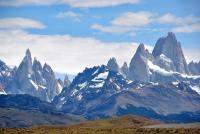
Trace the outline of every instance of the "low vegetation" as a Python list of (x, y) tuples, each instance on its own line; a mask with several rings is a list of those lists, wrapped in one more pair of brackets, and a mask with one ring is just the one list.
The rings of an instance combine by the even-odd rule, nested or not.
[(83, 123), (79, 123), (74, 125), (68, 126), (42, 126), (27, 128), (1, 128), (0, 130), (0, 134), (51, 134), (178, 134), (176, 133), (185, 134), (200, 134), (200, 128), (199, 126), (192, 128), (144, 128), (144, 126), (159, 124), (159, 122), (149, 120), (144, 118), (133, 116), (126, 116), (122, 117), (115, 117), (111, 119), (107, 119), (94, 121), (88, 121)]

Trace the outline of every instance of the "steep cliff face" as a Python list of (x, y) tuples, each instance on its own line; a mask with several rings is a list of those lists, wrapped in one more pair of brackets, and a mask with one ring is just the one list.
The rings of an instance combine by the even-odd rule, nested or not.
[(15, 74), (13, 77), (13, 78), (6, 88), (6, 92), (8, 93), (17, 94), (29, 94), (33, 96), (39, 97), (41, 100), (50, 101), (57, 95), (62, 91), (63, 85), (55, 77), (55, 75), (53, 71), (49, 65), (45, 63), (43, 67), (42, 66), (40, 62), (39, 62), (35, 57), (33, 63), (32, 60), (31, 53), (29, 49), (26, 52), (26, 54), (21, 63), (17, 69)]
[(5, 62), (4, 62), (0, 60), (0, 94), (6, 94), (6, 88), (10, 82), (13, 78), (15, 73), (16, 73), (16, 67), (12, 68), (8, 67)]
[(108, 69), (114, 71), (118, 72), (119, 70), (119, 66), (116, 59), (113, 57), (111, 58), (110, 58), (107, 64)]
[(128, 65), (125, 61), (124, 63), (120, 69), (120, 71), (123, 75), (123, 76), (127, 77), (129, 73), (129, 70)]
[(170, 120), (178, 121), (175, 119), (170, 118), (172, 117), (179, 117), (183, 116), (182, 113), (189, 118), (186, 120), (191, 120), (197, 118), (198, 121), (199, 114), (194, 114), (200, 112), (200, 96), (198, 92), (191, 88), (191, 85), (183, 82), (171, 83), (166, 84), (152, 83), (144, 82), (132, 81), (123, 76), (120, 72), (113, 71), (108, 69), (107, 66), (101, 65), (103, 66), (96, 66), (92, 68), (87, 68), (82, 72), (77, 75), (70, 86), (63, 89), (63, 90), (59, 95), (55, 97), (54, 102), (60, 110), (76, 114), (80, 114), (92, 119), (103, 118), (122, 115), (127, 114), (133, 114), (145, 116), (150, 118), (159, 119), (163, 121)]
[(174, 33), (170, 32), (169, 32), (167, 36), (168, 37), (163, 37), (158, 39), (152, 53), (153, 56), (156, 57), (163, 55), (172, 60), (174, 66), (173, 71), (178, 72), (184, 74), (189, 74), (189, 69), (188, 69), (186, 61), (182, 50), (180, 42), (178, 42)]
[(136, 52), (130, 63), (129, 70), (129, 72), (128, 77), (132, 80), (136, 80), (146, 82), (150, 81), (149, 80), (149, 69), (147, 63), (148, 59), (150, 55), (150, 53), (145, 49), (144, 44), (140, 44), (139, 47), (138, 47)]
[[(180, 42), (178, 42), (176, 38), (174, 33), (169, 32), (167, 36), (168, 37), (163, 37), (158, 39), (152, 53), (149, 53), (145, 48), (143, 44), (140, 45), (137, 50), (131, 61), (129, 68), (128, 78), (132, 79), (130, 80), (135, 80), (143, 82), (153, 82), (166, 83), (170, 83), (176, 81), (183, 81), (188, 80), (192, 83), (197, 80), (192, 79), (192, 77), (195, 78), (190, 74), (197, 75), (198, 73), (198, 64), (191, 63), (188, 68), (181, 46)], [(194, 82), (197, 83), (199, 82)]]

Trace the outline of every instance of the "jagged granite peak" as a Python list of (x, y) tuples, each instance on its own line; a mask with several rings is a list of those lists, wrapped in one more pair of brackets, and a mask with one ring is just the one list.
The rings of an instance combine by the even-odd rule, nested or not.
[(120, 69), (120, 71), (126, 78), (128, 76), (129, 70), (127, 62), (124, 62), (124, 63)]
[(0, 61), (0, 76), (10, 76), (16, 71), (17, 67), (16, 66), (12, 67), (9, 67), (6, 63), (1, 60)]
[[(169, 31), (167, 37), (162, 37), (157, 40), (159, 41), (157, 41), (155, 46), (152, 52), (153, 56), (155, 56), (155, 57), (160, 55), (162, 54), (166, 54), (164, 55), (168, 56), (170, 55), (165, 53), (168, 53), (168, 51), (164, 49), (168, 47), (173, 48), (178, 46), (178, 42), (174, 33), (170, 32)], [(169, 58), (171, 58), (170, 56)]]
[(0, 95), (5, 94), (7, 93), (5, 91), (4, 88), (0, 82)]
[(39, 71), (37, 70), (42, 71), (42, 66), (40, 62), (41, 61), (38, 61), (36, 57), (34, 57), (33, 66), (33, 70), (37, 71)]
[(34, 59), (33, 64), (30, 50), (28, 48), (26, 51), (26, 54), (21, 63), (17, 69), (15, 74), (12, 80), (8, 85), (6, 88), (8, 93), (15, 94), (27, 94), (38, 97), (42, 100), (49, 101), (50, 101), (57, 95), (62, 91), (63, 85), (63, 84), (59, 82), (60, 81), (55, 78), (55, 75), (52, 69), (49, 65), (45, 63), (43, 67), (42, 66), (40, 62), (35, 58)]
[(147, 57), (151, 56), (150, 55), (148, 51), (147, 49), (146, 51), (144, 44), (141, 43), (137, 49), (135, 54), (132, 59), (129, 66), (129, 72), (128, 77), (132, 80), (136, 80), (146, 82), (150, 81), (149, 80), (149, 71), (147, 63)]
[(69, 79), (67, 74), (66, 73), (64, 80), (64, 85), (62, 86), (67, 87), (69, 87), (71, 83), (71, 81)]
[(142, 42), (138, 47), (136, 53), (141, 54), (145, 54), (146, 50), (144, 44)]
[(33, 73), (34, 71), (33, 76), (34, 74), (33, 79), (37, 84), (41, 85), (45, 85), (46, 83), (46, 82), (43, 77), (42, 74), (43, 76), (42, 72), (43, 74), (42, 66), (40, 62), (40, 61), (37, 60), (35, 56), (34, 58), (33, 65)]
[(153, 50), (152, 55), (155, 57), (159, 56), (163, 54), (164, 55), (172, 60), (175, 67), (175, 71), (174, 69), (173, 71), (185, 74), (189, 74), (189, 72), (185, 58), (182, 50), (180, 42), (178, 42), (174, 33), (170, 32), (169, 32), (167, 36), (168, 37), (163, 37), (159, 38)]
[(55, 76), (55, 75), (51, 67), (50, 68), (50, 64), (49, 66), (46, 62), (43, 67), (43, 71), (48, 74), (50, 73), (50, 76), (51, 74), (54, 78)]
[[(65, 87), (61, 93), (54, 99), (54, 103), (56, 103), (58, 108), (64, 107), (63, 108), (63, 110), (77, 112), (85, 112), (87, 106), (85, 107), (86, 104), (92, 107), (92, 100), (98, 99), (99, 96), (102, 100), (103, 100), (108, 97), (115, 93), (119, 92), (128, 88), (131, 81), (124, 77), (118, 72), (109, 70), (106, 65), (102, 65), (100, 66), (96, 66), (92, 68), (86, 68), (83, 72), (78, 74), (74, 79), (70, 85), (69, 87)], [(76, 108), (80, 106), (84, 106), (80, 109)], [(72, 103), (70, 102), (75, 102), (71, 106)]]
[(110, 58), (107, 64), (107, 67), (109, 70), (116, 71), (116, 72), (119, 71), (119, 66), (115, 57), (111, 57), (113, 58)]
[(32, 60), (31, 53), (29, 49), (28, 50), (27, 48), (26, 53), (25, 57), (24, 57), (22, 62), (20, 64), (16, 72), (16, 77), (14, 77), (20, 81), (23, 81), (24, 79), (29, 78), (31, 77), (33, 72), (32, 67)]
[(1, 72), (3, 70), (8, 70), (8, 66), (5, 64), (6, 63), (1, 60), (0, 61), (0, 68)]
[(188, 67), (190, 71), (191, 74), (194, 75), (200, 75), (200, 61), (198, 62), (191, 61), (188, 65)]
[(27, 57), (31, 57), (31, 53), (29, 47), (26, 51), (26, 55)]
[(46, 81), (47, 93), (50, 99), (51, 100), (62, 91), (62, 85), (58, 82), (60, 81), (56, 80), (55, 75), (51, 67), (46, 62), (43, 67), (43, 77)]
[(147, 83), (132, 81), (124, 77), (118, 72), (112, 71), (107, 68), (108, 67), (103, 65), (101, 66), (96, 66), (92, 68), (86, 68), (83, 72), (78, 74), (72, 82), (72, 83), (69, 87), (65, 87), (61, 93), (55, 97), (54, 102), (60, 110), (76, 114), (80, 114), (90, 119), (103, 118), (121, 115), (126, 114), (137, 114), (156, 119), (162, 119), (171, 114), (179, 114), (182, 112), (196, 112), (200, 111), (200, 97), (197, 92), (195, 92), (188, 86), (181, 86), (182, 84), (175, 85), (171, 84)]
[(58, 77), (57, 81), (63, 88), (64, 86), (64, 82), (59, 78)]
[(5, 90), (6, 92), (6, 87), (13, 78), (14, 75), (16, 71), (15, 67), (13, 68), (8, 67), (5, 62), (4, 63), (1, 59), (0, 62), (0, 94), (6, 94)]

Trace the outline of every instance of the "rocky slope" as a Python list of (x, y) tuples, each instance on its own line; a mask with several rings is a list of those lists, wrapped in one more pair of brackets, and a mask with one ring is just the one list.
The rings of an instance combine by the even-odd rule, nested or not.
[[(143, 116), (168, 122), (183, 122), (200, 121), (200, 76), (196, 76), (192, 74), (185, 60), (180, 44), (173, 33), (168, 33), (167, 37), (163, 37), (158, 40), (152, 54), (146, 49), (144, 44), (140, 44), (128, 67), (126, 63), (120, 68), (115, 58), (111, 58), (106, 65), (98, 66), (91, 68), (87, 68), (81, 73), (77, 75), (69, 87), (64, 88), (62, 92), (53, 100), (59, 109), (73, 113), (85, 115), (88, 118), (94, 119), (99, 118), (105, 118), (115, 116), (130, 114), (134, 114)], [(191, 64), (192, 68), (196, 68), (197, 64), (193, 65)]]
[[(54, 102), (57, 106), (61, 110), (76, 114), (80, 114), (92, 119), (112, 117), (112, 116), (117, 115), (133, 114), (140, 115), (155, 119), (159, 119), (165, 121), (183, 121), (187, 122), (195, 119), (199, 120), (200, 104), (200, 95), (194, 90), (188, 84), (183, 82), (171, 84), (145, 83), (138, 82), (129, 80), (119, 73), (118, 72), (109, 70), (106, 66), (103, 65), (83, 70), (83, 72), (78, 74), (75, 78), (70, 87), (63, 89), (62, 93), (55, 97)], [(183, 115), (189, 119), (180, 119)]]
[(78, 116), (71, 114), (63, 113), (59, 111), (56, 110), (54, 105), (50, 103), (43, 101), (42, 102), (39, 98), (24, 94), (24, 95), (15, 94), (17, 95), (0, 95), (0, 103), (1, 101), (0, 108), (0, 127), (2, 128), (7, 127), (5, 128), (15, 127), (19, 128), (24, 127), (29, 127), (37, 125), (67, 125), (75, 123), (86, 120), (80, 116)]

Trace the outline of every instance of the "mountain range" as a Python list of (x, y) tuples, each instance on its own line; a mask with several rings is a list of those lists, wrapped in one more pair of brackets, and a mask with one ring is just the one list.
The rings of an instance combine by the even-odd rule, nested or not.
[(114, 116), (119, 116), (129, 114), (139, 115), (167, 122), (189, 122), (200, 121), (200, 63), (190, 62), (192, 63), (187, 64), (181, 47), (181, 43), (177, 40), (175, 34), (170, 31), (167, 36), (158, 39), (152, 52), (149, 52), (142, 43), (138, 47), (129, 65), (125, 61), (122, 67), (119, 66), (115, 57), (110, 58), (106, 65), (95, 66), (91, 68), (86, 67), (84, 71), (76, 75), (72, 82), (68, 81), (67, 74), (64, 81), (55, 78), (55, 73), (47, 63), (42, 66), (40, 62), (36, 58), (32, 61), (31, 53), (29, 49), (26, 52), (26, 54), (19, 67), (10, 68), (2, 61), (0, 61), (0, 90), (1, 94), (28, 94), (32, 96), (39, 97), (41, 100), (49, 102), (56, 106), (55, 109), (64, 112), (81, 115), (89, 119), (108, 118)]
[(44, 100), (50, 102), (54, 99), (53, 98), (61, 92), (64, 85), (66, 86), (70, 83), (67, 76), (66, 76), (64, 81), (60, 80), (61, 79), (56, 79), (54, 72), (51, 67), (47, 64), (46, 63), (42, 66), (40, 62), (35, 57), (33, 61), (32, 60), (31, 53), (29, 49), (27, 49), (26, 54), (19, 66), (20, 67), (15, 67), (12, 69), (7, 66), (3, 61), (0, 61), (0, 71), (1, 73), (0, 78), (1, 82), (0, 85), (2, 93), (13, 94), (27, 94), (38, 97), (42, 100)]

